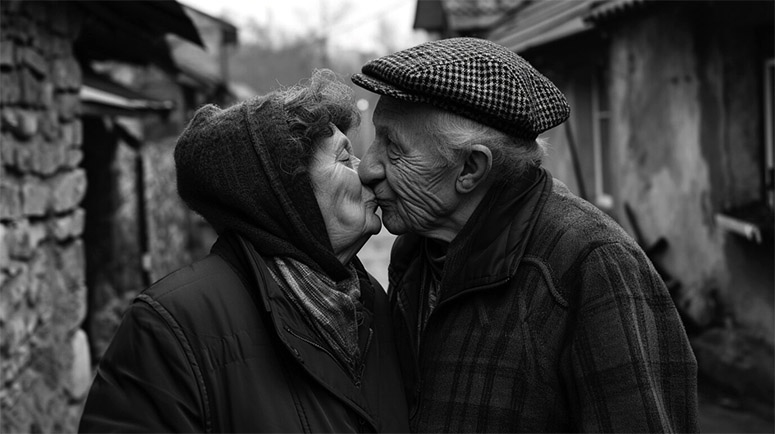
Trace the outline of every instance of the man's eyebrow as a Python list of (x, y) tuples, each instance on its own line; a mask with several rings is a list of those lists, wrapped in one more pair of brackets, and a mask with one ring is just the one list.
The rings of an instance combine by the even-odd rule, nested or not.
[(400, 137), (396, 131), (386, 126), (379, 126), (375, 128), (376, 133), (383, 136), (388, 138), (391, 141), (396, 143), (400, 141)]

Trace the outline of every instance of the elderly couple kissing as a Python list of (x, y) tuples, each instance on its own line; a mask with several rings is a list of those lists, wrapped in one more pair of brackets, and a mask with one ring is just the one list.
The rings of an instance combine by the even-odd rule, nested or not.
[[(487, 40), (453, 37), (420, 45), (370, 61), (351, 80), (381, 97), (372, 116), (377, 136), (360, 162), (345, 134), (360, 121), (350, 88), (329, 71), (316, 71), (309, 81), (222, 109), (211, 105), (200, 108), (178, 139), (175, 152), (179, 196), (214, 227), (219, 236), (209, 256), (161, 279), (135, 298), (98, 368), (80, 423), (82, 432), (697, 432), (696, 362), (676, 310), (661, 279), (641, 249), (612, 219), (572, 193), (541, 166), (546, 147), (539, 134), (566, 121), (571, 111), (563, 94), (523, 58)], [(392, 248), (387, 292), (369, 275), (355, 254), (383, 226), (398, 237)]]

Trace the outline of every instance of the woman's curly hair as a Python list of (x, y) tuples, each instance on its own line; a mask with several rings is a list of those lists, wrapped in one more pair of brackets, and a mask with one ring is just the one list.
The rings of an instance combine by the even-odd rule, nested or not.
[(332, 124), (345, 133), (360, 124), (360, 115), (355, 105), (353, 90), (338, 78), (333, 71), (326, 69), (315, 70), (311, 78), (291, 87), (276, 92), (282, 102), (286, 113), (290, 136), (283, 153), (279, 157), (281, 168), (289, 174), (296, 175), (306, 171), (312, 156), (321, 140), (333, 135)]

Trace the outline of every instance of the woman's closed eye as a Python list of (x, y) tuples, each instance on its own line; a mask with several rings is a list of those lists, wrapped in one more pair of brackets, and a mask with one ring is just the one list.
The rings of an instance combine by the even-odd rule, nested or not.
[(353, 156), (348, 151), (344, 150), (339, 156), (337, 160), (338, 161), (348, 166), (348, 167), (353, 168)]

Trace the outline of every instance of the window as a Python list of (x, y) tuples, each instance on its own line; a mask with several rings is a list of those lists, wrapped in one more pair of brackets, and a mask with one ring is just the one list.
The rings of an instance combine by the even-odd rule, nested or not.
[(610, 211), (613, 207), (612, 186), (613, 182), (610, 140), (610, 131), (611, 113), (610, 109), (607, 72), (605, 67), (598, 67), (592, 78), (592, 117), (593, 123), (592, 127), (594, 170), (594, 204), (605, 211)]
[(716, 222), (722, 229), (738, 234), (748, 239), (760, 244), (766, 240), (770, 243), (773, 239), (774, 226), (773, 211), (775, 207), (775, 149), (775, 58), (764, 59), (763, 66), (763, 107), (764, 129), (763, 133), (764, 161), (761, 167), (763, 182), (763, 196), (759, 201), (732, 209), (725, 210), (715, 216)]

